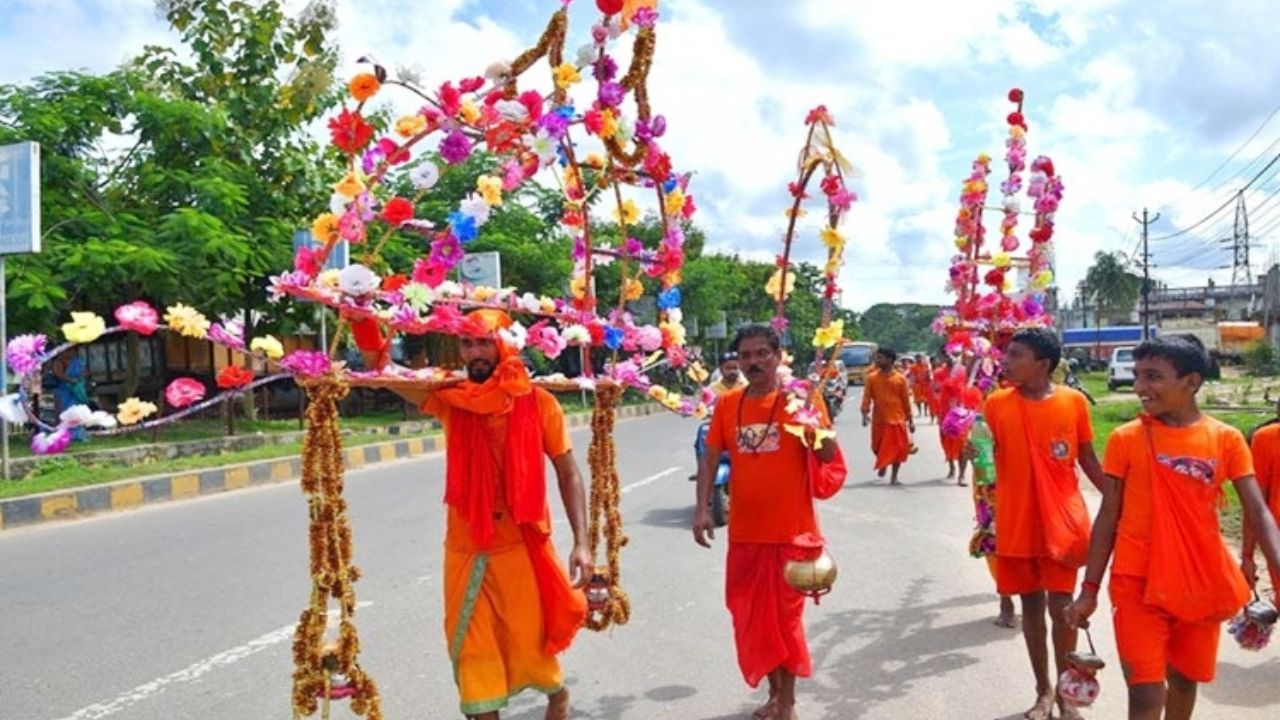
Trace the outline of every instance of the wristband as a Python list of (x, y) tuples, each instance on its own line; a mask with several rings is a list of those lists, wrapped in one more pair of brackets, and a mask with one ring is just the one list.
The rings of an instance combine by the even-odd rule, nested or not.
[(1100, 592), (1101, 586), (1099, 582), (1096, 582), (1087, 580), (1082, 582), (1081, 586), (1083, 590), (1092, 590), (1095, 595)]

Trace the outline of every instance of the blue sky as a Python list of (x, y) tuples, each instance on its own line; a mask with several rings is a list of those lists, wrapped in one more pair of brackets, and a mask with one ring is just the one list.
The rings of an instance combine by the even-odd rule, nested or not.
[[(786, 195), (808, 108), (824, 102), (837, 117), (837, 143), (862, 171), (859, 201), (846, 221), (850, 244), (844, 276), (845, 305), (860, 310), (877, 301), (942, 302), (958, 188), (975, 154), (985, 150), (996, 158), (993, 186), (1005, 176), (1002, 160), (1007, 89), (1016, 85), (1027, 93), (1030, 154), (1050, 154), (1066, 184), (1056, 240), (1059, 282), (1069, 297), (1096, 250), (1134, 252), (1138, 233), (1130, 214), (1146, 206), (1162, 214), (1152, 234), (1158, 238), (1191, 225), (1223, 203), (1280, 148), (1280, 116), (1239, 149), (1280, 103), (1280, 44), (1271, 36), (1276, 3), (1266, 0), (1131, 2), (1116, 0), (997, 0), (890, 2), (882, 0), (663, 0), (651, 90), (655, 108), (669, 119), (667, 146), (680, 168), (696, 172), (693, 188), (712, 247), (766, 259), (779, 249)], [(428, 85), (479, 72), (493, 60), (508, 59), (534, 41), (558, 0), (340, 0), (337, 39), (348, 61), (370, 51), (390, 66), (415, 66)], [(40, 72), (73, 68), (106, 70), (149, 42), (173, 42), (150, 0), (5, 0), (0, 22), (0, 82), (20, 82)], [(1188, 233), (1154, 243), (1157, 278), (1176, 285), (1230, 280), (1229, 256), (1215, 240), (1231, 233), (1231, 212), (1224, 212)], [(1280, 230), (1277, 165), (1246, 194), (1255, 230), (1269, 230), (1252, 245), (1255, 273), (1269, 265)], [(575, 0), (568, 47), (586, 43), (595, 3)], [(804, 235), (801, 257), (819, 256), (815, 225)]]

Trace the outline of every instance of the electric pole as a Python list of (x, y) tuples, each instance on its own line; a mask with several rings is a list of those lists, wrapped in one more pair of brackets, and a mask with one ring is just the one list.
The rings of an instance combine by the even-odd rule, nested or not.
[(1248, 217), (1242, 189), (1237, 195), (1232, 241), (1233, 245), (1232, 290), (1231, 299), (1235, 300), (1241, 284), (1247, 287), (1250, 296), (1245, 317), (1251, 316), (1254, 308), (1253, 281), (1249, 256), (1249, 247), (1250, 243)]
[(1149, 236), (1148, 232), (1150, 224), (1156, 222), (1160, 216), (1159, 212), (1150, 217), (1148, 211), (1145, 207), (1140, 220), (1135, 212), (1132, 218), (1142, 225), (1142, 259), (1143, 279), (1141, 291), (1142, 301), (1142, 318), (1143, 332), (1142, 337), (1144, 341), (1150, 338), (1150, 321), (1149, 300), (1151, 288), (1150, 273), (1150, 257), (1148, 243)]

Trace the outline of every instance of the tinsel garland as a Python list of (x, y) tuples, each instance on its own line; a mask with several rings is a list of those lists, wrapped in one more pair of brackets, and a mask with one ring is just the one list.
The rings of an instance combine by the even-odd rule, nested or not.
[(628, 595), (620, 588), (620, 550), (629, 541), (623, 533), (620, 509), (621, 493), (620, 482), (616, 467), (616, 456), (613, 434), (617, 406), (623, 389), (615, 384), (602, 384), (596, 391), (596, 404), (592, 419), (592, 439), (588, 454), (592, 481), (590, 501), (589, 544), (594, 563), (602, 533), (604, 538), (606, 564), (595, 566), (592, 584), (602, 583), (608, 590), (608, 597), (600, 607), (590, 607), (583, 625), (592, 630), (601, 631), (613, 625), (625, 625), (629, 620), (631, 608)]
[[(353, 621), (356, 608), (354, 585), (361, 573), (352, 562), (351, 530), (343, 493), (344, 469), (337, 403), (349, 393), (349, 384), (334, 375), (302, 383), (308, 395), (307, 430), (302, 449), (302, 488), (308, 497), (310, 521), (310, 567), (313, 584), (309, 606), (301, 614), (294, 639), (293, 707), (295, 719), (316, 714), (321, 699), (326, 720), (331, 699), (351, 698), (351, 711), (370, 720), (382, 720), (377, 684), (360, 667), (356, 659), (361, 644)], [(337, 642), (325, 644), (329, 597), (337, 599), (340, 615)], [(346, 681), (335, 686), (332, 675), (342, 675)]]

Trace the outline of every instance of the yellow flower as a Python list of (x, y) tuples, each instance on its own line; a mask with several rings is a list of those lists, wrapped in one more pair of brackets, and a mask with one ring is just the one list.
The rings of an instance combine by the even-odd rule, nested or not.
[(193, 308), (180, 303), (168, 307), (164, 319), (170, 328), (184, 336), (199, 339), (205, 339), (211, 322), (202, 314)]
[(812, 343), (814, 347), (828, 349), (835, 346), (843, 337), (843, 320), (838, 319), (831, 322), (825, 327), (817, 329)]
[(626, 278), (625, 283), (624, 296), (626, 301), (630, 302), (638, 300), (643, 296), (644, 290), (643, 284), (639, 280), (632, 278)]
[(406, 115), (398, 119), (395, 126), (395, 130), (401, 137), (410, 138), (423, 132), (427, 126), (427, 120), (422, 114), (416, 114)]
[(640, 213), (638, 207), (631, 199), (624, 201), (620, 209), (615, 209), (614, 214), (615, 219), (621, 224), (625, 226), (633, 225), (638, 221)]
[(1007, 253), (1002, 252), (995, 255), (992, 259), (992, 263), (995, 268), (1002, 269), (1006, 269), (1010, 267), (1012, 263), (1011, 256)]
[(802, 208), (788, 207), (784, 214), (789, 219), (793, 217), (801, 218), (807, 215), (807, 211)]
[(703, 403), (699, 403), (695, 408), (692, 417), (696, 420), (702, 420), (706, 418), (708, 414), (708, 407)]
[(554, 312), (556, 308), (555, 301), (549, 297), (542, 297), (540, 300), (540, 311), (545, 314), (550, 314)]
[(984, 165), (991, 163), (991, 156), (986, 153), (980, 153), (977, 157), (977, 162)]
[[(347, 198), (354, 198), (366, 189), (364, 183), (358, 178), (354, 172), (350, 172), (340, 182), (334, 185), (334, 192)], [(314, 222), (318, 225), (325, 216), (323, 215)], [(326, 219), (326, 224), (323, 228), (327, 231), (328, 227)], [(315, 228), (313, 224), (313, 235), (316, 235)]]
[(954, 239), (954, 243), (958, 250), (962, 251), (966, 250), (969, 244), (969, 239), (966, 237), (958, 236)]
[(688, 371), (689, 377), (695, 382), (699, 384), (705, 383), (709, 377), (709, 373), (701, 362), (695, 362), (690, 367)]
[(592, 152), (587, 155), (584, 162), (589, 167), (597, 169), (603, 168), (605, 164), (604, 158), (598, 153)]
[(601, 114), (601, 129), (599, 135), (602, 139), (608, 139), (613, 137), (618, 133), (620, 126), (618, 119), (614, 112), (610, 109), (605, 109)]
[(845, 239), (836, 229), (830, 226), (826, 226), (821, 230), (820, 235), (821, 240), (827, 248), (838, 252), (843, 249), (845, 243)]
[(117, 420), (122, 425), (133, 425), (158, 411), (157, 406), (150, 402), (142, 401), (135, 397), (130, 397), (118, 406), (117, 413)]
[(1031, 284), (1032, 289), (1038, 291), (1042, 291), (1046, 289), (1052, 284), (1053, 278), (1053, 272), (1049, 270), (1041, 270), (1032, 277)]
[(666, 322), (660, 323), (660, 329), (671, 338), (672, 344), (682, 346), (686, 345), (686, 330), (682, 323)]
[(462, 102), (459, 112), (459, 117), (468, 124), (475, 124), (480, 118), (480, 112), (477, 108), (472, 100), (469, 98)]
[(661, 279), (664, 287), (672, 287), (681, 284), (682, 280), (682, 271), (679, 269), (675, 269), (663, 275)]
[(682, 191), (678, 187), (665, 197), (665, 211), (666, 215), (671, 216), (677, 215), (681, 213), (685, 205), (685, 197)]
[(267, 335), (268, 336), (257, 337), (252, 340), (250, 346), (250, 350), (256, 352), (261, 352), (274, 361), (284, 357), (284, 348), (281, 342), (273, 336)]
[(335, 289), (339, 286), (340, 271), (335, 268), (324, 270), (317, 278), (317, 284), (331, 289)]
[(649, 388), (648, 393), (650, 397), (660, 402), (667, 398), (669, 393), (663, 386), (655, 385)]
[(794, 290), (796, 273), (792, 271), (787, 272), (785, 292), (782, 288), (782, 268), (776, 270), (767, 283), (765, 287), (768, 296), (773, 299), (784, 298), (790, 295)]
[(471, 298), (478, 302), (487, 302), (497, 294), (497, 290), (494, 288), (486, 286), (479, 286), (473, 288), (470, 294)]
[(500, 178), (490, 175), (483, 175), (477, 178), (477, 189), (479, 194), (486, 203), (491, 206), (497, 206), (502, 204), (502, 194), (503, 182)]
[(85, 344), (92, 342), (102, 335), (106, 328), (103, 318), (92, 312), (71, 312), (72, 321), (62, 326), (63, 334), (69, 342)]
[(338, 240), (339, 234), (339, 218), (332, 213), (326, 212), (317, 217), (313, 223), (311, 230), (312, 235), (316, 242), (324, 244), (334, 243)]
[(380, 90), (381, 84), (374, 74), (366, 73), (361, 73), (352, 78), (348, 85), (348, 89), (354, 99), (358, 102), (363, 102), (373, 96)]
[(560, 89), (564, 90), (581, 81), (581, 77), (576, 66), (569, 62), (565, 62), (554, 69), (553, 73), (556, 86)]
[(571, 281), (571, 291), (574, 298), (580, 300), (586, 298), (587, 280), (585, 275), (580, 274), (573, 277)]

